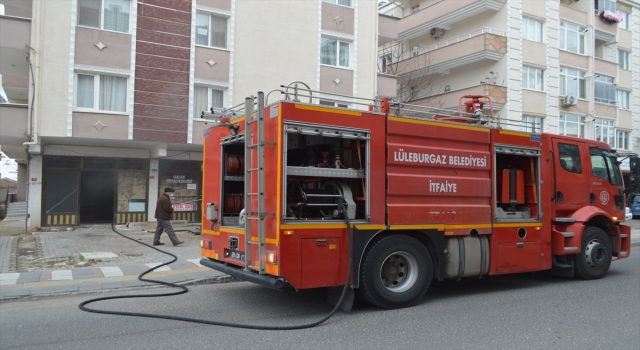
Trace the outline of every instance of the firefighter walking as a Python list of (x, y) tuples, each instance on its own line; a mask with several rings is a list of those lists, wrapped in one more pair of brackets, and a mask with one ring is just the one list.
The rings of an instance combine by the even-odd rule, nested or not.
[(178, 240), (173, 229), (170, 221), (174, 210), (171, 204), (171, 198), (176, 191), (172, 188), (165, 188), (163, 194), (158, 198), (156, 207), (155, 216), (158, 222), (154, 237), (153, 246), (163, 245), (165, 244), (160, 242), (160, 238), (164, 230), (175, 247), (185, 242), (183, 242)]

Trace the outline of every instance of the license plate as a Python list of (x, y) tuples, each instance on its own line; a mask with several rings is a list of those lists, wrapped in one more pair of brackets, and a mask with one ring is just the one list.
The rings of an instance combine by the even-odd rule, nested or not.
[(225, 258), (229, 258), (238, 260), (243, 261), (245, 260), (245, 253), (243, 252), (232, 250), (225, 249), (224, 252)]

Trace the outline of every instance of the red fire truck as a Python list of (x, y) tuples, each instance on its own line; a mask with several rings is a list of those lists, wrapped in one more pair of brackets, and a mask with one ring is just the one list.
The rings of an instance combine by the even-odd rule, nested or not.
[[(346, 102), (338, 102), (339, 96), (296, 87), (295, 93), (283, 85), (284, 100), (270, 103), (263, 93), (247, 99), (242, 111), (226, 110), (221, 117), (215, 117), (204, 138), (203, 209), (201, 245), (202, 264), (235, 277), (277, 289), (287, 286), (299, 289), (343, 286), (349, 275), (348, 287), (370, 303), (386, 309), (411, 306), (423, 298), (432, 280), (455, 279), (546, 270), (561, 276), (595, 279), (605, 276), (612, 261), (630, 256), (630, 227), (623, 225), (625, 204), (623, 183), (615, 152), (605, 143), (553, 134), (524, 132), (503, 120), (495, 120), (489, 99), (483, 96), (466, 96), (460, 100), (460, 113), (434, 112), (422, 107), (345, 97)], [(359, 103), (372, 105), (367, 110), (344, 108), (344, 104), (357, 108)]]

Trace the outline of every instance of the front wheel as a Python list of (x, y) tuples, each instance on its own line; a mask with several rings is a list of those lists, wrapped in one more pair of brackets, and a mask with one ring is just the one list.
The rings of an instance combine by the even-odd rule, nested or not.
[(433, 274), (433, 264), (429, 253), (422, 243), (411, 237), (400, 235), (384, 237), (373, 244), (365, 253), (361, 267), (359, 295), (369, 303), (382, 308), (391, 309), (411, 306), (420, 301), (425, 294), (430, 284)]
[(603, 230), (597, 227), (589, 227), (583, 232), (582, 241), (582, 252), (575, 255), (575, 274), (578, 278), (587, 280), (592, 279), (597, 279), (603, 277), (607, 272), (610, 266), (612, 259), (612, 245), (610, 239)]

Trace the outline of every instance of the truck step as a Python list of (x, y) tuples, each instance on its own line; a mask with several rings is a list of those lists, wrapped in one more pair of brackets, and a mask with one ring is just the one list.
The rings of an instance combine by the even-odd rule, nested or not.
[(576, 222), (576, 218), (560, 217), (556, 217), (556, 218), (551, 221), (563, 223), (571, 223)]
[(565, 238), (570, 238), (575, 236), (575, 233), (573, 232), (561, 232), (561, 233), (564, 237)]
[(579, 249), (578, 247), (566, 247), (564, 248), (565, 252), (576, 251), (580, 250)]

